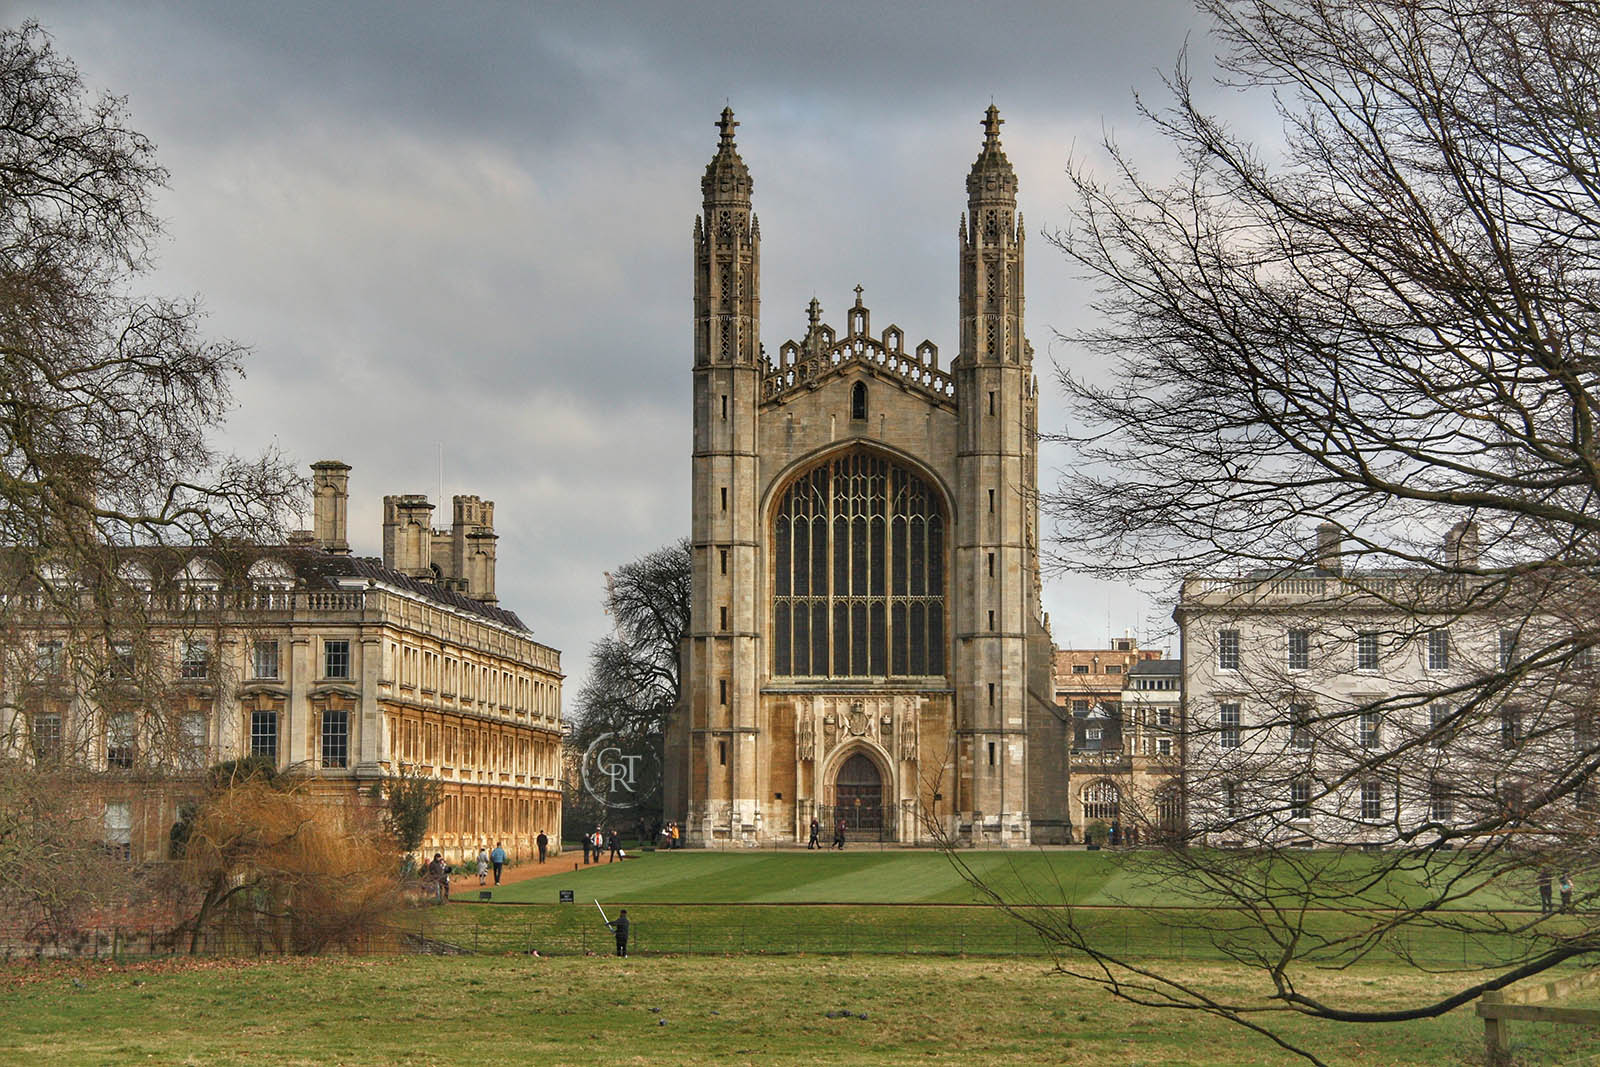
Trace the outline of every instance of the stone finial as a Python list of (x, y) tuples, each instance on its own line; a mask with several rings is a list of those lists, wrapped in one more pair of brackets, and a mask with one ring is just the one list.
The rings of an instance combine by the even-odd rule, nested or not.
[[(738, 153), (734, 138), (734, 129), (738, 124), (733, 118), (731, 107), (724, 107), (720, 119), (714, 124), (719, 128), (720, 137), (717, 151), (708, 165), (702, 180), (702, 191), (707, 204), (748, 205), (753, 186), (748, 169)], [(707, 230), (712, 228), (708, 219)]]
[(822, 310), (820, 303), (815, 296), (809, 302), (807, 306), (808, 323), (810, 328), (814, 330), (821, 320)]
[(863, 299), (864, 287), (859, 284), (853, 288), (856, 295), (855, 306), (857, 308), (863, 307)]
[[(999, 148), (999, 129), (1005, 120), (999, 117), (998, 109), (992, 102), (986, 111), (984, 120), (981, 124), (985, 130), (986, 137), (984, 146), (986, 150)], [(731, 112), (724, 111), (725, 118), (731, 117)]]
[[(967, 179), (969, 196), (976, 202), (980, 198), (986, 201), (1014, 200), (1017, 189), (1015, 175), (1000, 143), (999, 128), (1006, 121), (1000, 118), (997, 107), (992, 104), (986, 110), (982, 125), (985, 131), (985, 141)], [(973, 209), (972, 229), (977, 231), (979, 211)]]

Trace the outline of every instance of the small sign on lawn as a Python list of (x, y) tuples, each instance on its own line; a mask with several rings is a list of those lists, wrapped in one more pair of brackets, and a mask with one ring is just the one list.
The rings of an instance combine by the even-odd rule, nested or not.
[(567, 904), (574, 903), (574, 890), (568, 889), (563, 889), (558, 891), (559, 898), (559, 902)]

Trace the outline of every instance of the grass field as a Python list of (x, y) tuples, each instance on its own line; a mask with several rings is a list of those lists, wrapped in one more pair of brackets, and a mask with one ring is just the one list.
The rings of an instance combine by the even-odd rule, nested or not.
[[(599, 956), (558, 958), (405, 958), (151, 963), (128, 967), (57, 964), (0, 967), (7, 1009), (0, 1018), (0, 1064), (551, 1064), (1030, 1064), (1232, 1067), (1303, 1062), (1235, 1026), (1202, 1017), (1137, 1008), (1021, 960), (666, 958), (623, 960)], [(1441, 1019), (1390, 1026), (1359, 1026), (1286, 1020), (1286, 1034), (1308, 1040), (1331, 1063), (1436, 1067), (1481, 1062), (1481, 1027), (1464, 1008)], [(1595, 1051), (1594, 1036), (1577, 1028), (1518, 1024), (1512, 1034), (1520, 1065), (1563, 1064)], [(1312, 991), (1382, 1005), (1401, 986), (1413, 991), (1434, 979), (1366, 970), (1319, 978)], [(1229, 972), (1191, 968), (1185, 974), (1227, 984)]]
[[(560, 889), (574, 889), (578, 899), (644, 903), (973, 903), (980, 899), (942, 852), (932, 850), (731, 852), (684, 851), (646, 852), (622, 862), (598, 864), (571, 870), (578, 860), (568, 853), (552, 861), (562, 873), (505, 886), (495, 892), (496, 902), (554, 902)], [(1008, 899), (1036, 903), (1098, 906), (1209, 905), (1217, 901), (1175, 899), (1171, 889), (1141, 867), (1141, 852), (1033, 851), (963, 851), (958, 854), (965, 865)], [(1533, 906), (1532, 874), (1526, 886), (1514, 885), (1478, 894), (1474, 905), (1496, 908)], [(1323, 853), (1326, 863), (1348, 869), (1376, 862), (1360, 853)], [(1413, 888), (1402, 884), (1395, 888), (1404, 895)], [(476, 887), (464, 882), (467, 896)]]
[[(995, 909), (974, 905), (980, 898), (946, 857), (937, 851), (860, 851), (840, 853), (678, 851), (571, 870), (571, 861), (556, 861), (560, 873), (501, 887), (492, 906), (461, 903), (476, 896), (470, 882), (448, 909), (427, 909), (407, 917), (418, 933), (475, 950), (580, 953), (605, 949), (607, 935), (591, 902), (630, 909), (636, 948), (644, 953), (762, 953), (1047, 956), (1051, 949), (1033, 931)], [(1265, 946), (1260, 929), (1234, 911), (1182, 902), (1150, 881), (1126, 853), (1067, 851), (962, 853), (963, 861), (1008, 899), (1053, 906), (1059, 919), (1063, 903), (1071, 905), (1073, 921), (1092, 931), (1096, 945), (1125, 956), (1202, 962), (1227, 960), (1240, 944)], [(1386, 941), (1375, 960), (1413, 959), (1436, 967), (1483, 966), (1517, 953), (1520, 944), (1503, 935), (1421, 929)], [(1329, 911), (1310, 914), (1307, 927), (1329, 937), (1365, 930), (1371, 919)], [(1371, 862), (1361, 855), (1329, 857), (1329, 862), (1350, 866)], [(563, 890), (573, 892), (574, 904), (557, 903)]]
[[(1, 965), (0, 1064), (426, 1064), (539, 1062), (549, 1064), (1187, 1064), (1207, 1066), (1304, 1063), (1244, 1028), (1190, 1013), (1141, 1009), (1053, 971), (1050, 947), (1026, 927), (976, 899), (943, 854), (865, 850), (838, 854), (677, 852), (559, 873), (500, 888), (493, 904), (470, 903), (472, 884), (450, 906), (409, 909), (398, 918), (403, 930), (471, 951), (473, 956), (267, 960), (153, 960), (135, 964), (57, 963)], [(1104, 947), (1245, 998), (1265, 995), (1261, 975), (1226, 963), (1226, 939), (1249, 936), (1226, 908), (1178, 906), (1117, 853), (965, 853), (965, 859), (1009, 896), (1054, 905), (1033, 914), (1074, 915)], [(1285, 1036), (1306, 1041), (1329, 1063), (1440, 1067), (1481, 1062), (1481, 1025), (1468, 1006), (1439, 1019), (1365, 1027), (1276, 1016)], [(1299, 989), (1353, 1007), (1394, 1008), (1460, 982), (1384, 953), (1350, 968), (1305, 971)], [(1511, 1031), (1519, 1065), (1567, 1064), (1600, 1052), (1600, 1037), (1580, 1027), (1516, 1023)], [(1409, 939), (1416, 961), (1443, 968), (1482, 964), (1512, 944), (1436, 931)], [(634, 957), (617, 961), (592, 900), (631, 911)], [(1326, 934), (1360, 919), (1330, 911), (1312, 916)], [(562, 889), (573, 890), (574, 904), (556, 902)]]

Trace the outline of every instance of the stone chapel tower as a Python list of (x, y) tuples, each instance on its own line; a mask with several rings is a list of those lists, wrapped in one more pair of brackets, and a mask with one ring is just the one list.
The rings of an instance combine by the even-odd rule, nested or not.
[(751, 210), (752, 179), (735, 146), (732, 110), (722, 113), (718, 148), (702, 179), (702, 211), (694, 227), (693, 605), (682, 652), (683, 698), (667, 730), (664, 807), (691, 844), (804, 840), (813, 818), (829, 829), (843, 820), (855, 839), (1019, 845), (1064, 836), (1066, 748), (1050, 690), (1050, 642), (1040, 620), (1036, 505), (1036, 387), (1023, 328), (1023, 227), (1016, 203), (1017, 179), (1000, 145), (998, 111), (988, 108), (981, 152), (967, 179), (968, 211), (960, 227), (959, 357), (947, 371), (928, 339), (910, 348), (897, 324), (876, 333), (859, 284), (842, 332), (827, 324), (815, 298), (805, 310), (804, 333), (769, 358), (759, 338), (759, 229)]
[(1030, 528), (1034, 522), (1033, 397), (1032, 352), (1023, 332), (1024, 228), (1016, 202), (1017, 178), (999, 143), (1001, 119), (993, 104), (986, 111), (984, 144), (966, 179), (969, 207), (960, 224), (960, 355), (955, 366), (959, 426), (957, 464), (962, 523), (954, 544), (955, 577), (963, 593), (954, 625), (959, 743), (962, 769), (971, 766), (970, 789), (956, 801), (964, 821), (992, 817), (1027, 834), (1028, 790), (1027, 642), (1039, 609), (1035, 584), (1038, 566)]
[(692, 543), (694, 572), (690, 627), (682, 682), (696, 728), (687, 768), (697, 796), (711, 796), (730, 808), (732, 826), (756, 826), (757, 611), (757, 408), (760, 394), (759, 225), (751, 209), (752, 179), (735, 146), (733, 112), (725, 107), (719, 122), (720, 143), (701, 180), (703, 209), (694, 226), (694, 421)]

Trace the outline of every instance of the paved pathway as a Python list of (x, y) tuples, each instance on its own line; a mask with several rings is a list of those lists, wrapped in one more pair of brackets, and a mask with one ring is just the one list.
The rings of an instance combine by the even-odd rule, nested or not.
[[(501, 882), (502, 887), (537, 878), (571, 873), (583, 866), (581, 849), (552, 855), (543, 865), (534, 860), (503, 868)], [(451, 881), (451, 895), (454, 902), (477, 902), (480, 888), (476, 874), (453, 875)], [(487, 884), (481, 888), (491, 890), (495, 889), (491, 867)], [(589, 864), (591, 868), (605, 865), (606, 859), (599, 864)]]

